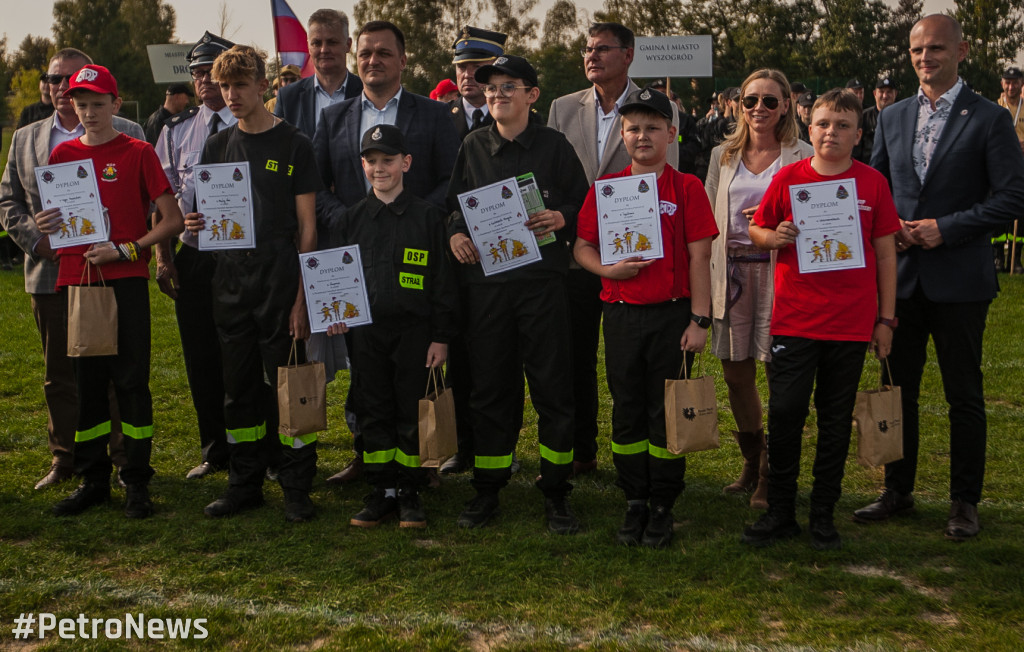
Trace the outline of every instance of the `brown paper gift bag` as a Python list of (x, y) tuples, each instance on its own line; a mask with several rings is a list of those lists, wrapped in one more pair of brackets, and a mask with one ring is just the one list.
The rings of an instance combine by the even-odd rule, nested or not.
[[(420, 466), (426, 468), (437, 468), (457, 452), (457, 441), (454, 400), (452, 390), (444, 385), (443, 372), (432, 368), (428, 380), (425, 398), (418, 401), (418, 418)], [(438, 387), (438, 377), (440, 377), (440, 387)]]
[[(667, 450), (673, 454), (682, 454), (719, 448), (719, 440), (717, 403), (714, 379), (710, 376), (702, 376), (695, 378), (687, 378), (665, 381), (665, 409)], [(685, 360), (680, 371), (681, 376), (685, 371)]]
[(296, 343), (294, 339), (287, 366), (278, 367), (277, 389), (279, 412), (279, 433), (289, 437), (295, 437), (325, 430), (327, 426), (326, 407), (326, 379), (324, 363), (315, 361), (302, 364), (291, 364), (297, 358)]
[[(861, 391), (857, 393), (854, 415), (858, 433), (858, 444), (857, 449), (858, 463), (866, 467), (874, 467), (899, 460), (903, 458), (903, 445), (901, 391), (899, 386), (882, 385), (880, 379), (879, 390)], [(884, 362), (888, 370), (888, 360)]]
[(100, 286), (91, 286), (90, 263), (86, 263), (82, 276), (81, 285), (68, 287), (67, 357), (74, 357), (118, 355), (118, 317), (116, 297), (113, 288), (103, 285), (102, 275), (97, 267)]

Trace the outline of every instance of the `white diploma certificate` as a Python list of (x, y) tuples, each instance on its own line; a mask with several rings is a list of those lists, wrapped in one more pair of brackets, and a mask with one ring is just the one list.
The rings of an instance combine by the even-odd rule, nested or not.
[(59, 208), (62, 215), (60, 230), (49, 235), (49, 242), (52, 249), (109, 241), (109, 225), (100, 197), (92, 160), (85, 159), (77, 161), (36, 167), (35, 172), (43, 209)]
[(484, 275), (489, 276), (527, 265), (541, 259), (538, 240), (525, 224), (528, 219), (528, 213), (516, 178), (510, 178), (458, 195), (458, 199), (472, 240), (478, 250)]
[(811, 273), (844, 269), (856, 269), (865, 267), (862, 231), (855, 182), (853, 178), (839, 180), (790, 186), (789, 190), (794, 223), (800, 230), (795, 243), (800, 273)]
[(305, 296), (311, 331), (315, 333), (325, 332), (331, 324), (342, 323), (349, 327), (371, 324), (372, 320), (358, 244), (336, 248), (299, 254)]
[(602, 265), (612, 265), (622, 260), (639, 256), (646, 260), (662, 258), (664, 254), (662, 238), (660, 208), (657, 191), (657, 176), (652, 173), (610, 179), (598, 180), (595, 185), (599, 245)]
[(197, 234), (199, 251), (207, 251), (255, 248), (251, 182), (248, 162), (235, 162), (230, 163), (199, 165), (195, 166), (195, 177), (197, 212), (203, 215), (205, 222), (205, 229)]

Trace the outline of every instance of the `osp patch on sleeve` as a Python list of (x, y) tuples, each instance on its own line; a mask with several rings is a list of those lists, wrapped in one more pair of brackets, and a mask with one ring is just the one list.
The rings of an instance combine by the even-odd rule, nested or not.
[(409, 289), (422, 290), (424, 289), (423, 284), (425, 278), (421, 275), (410, 274), (402, 272), (399, 277), (399, 283), (401, 287)]
[(405, 248), (404, 251), (403, 262), (407, 264), (426, 266), (428, 263), (428, 252), (429, 251), (409, 248)]

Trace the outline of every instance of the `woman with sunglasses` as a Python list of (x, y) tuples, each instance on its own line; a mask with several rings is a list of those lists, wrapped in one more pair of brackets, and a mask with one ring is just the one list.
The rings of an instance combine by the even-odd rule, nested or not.
[(753, 508), (767, 509), (766, 495), (768, 470), (761, 400), (756, 386), (756, 361), (768, 362), (771, 356), (769, 331), (773, 294), (771, 255), (754, 247), (749, 237), (749, 222), (776, 172), (784, 166), (812, 155), (812, 146), (799, 140), (795, 113), (790, 103), (790, 85), (784, 74), (778, 70), (760, 69), (751, 74), (741, 85), (736, 128), (724, 142), (713, 150), (705, 186), (721, 235), (712, 244), (712, 351), (722, 362), (731, 407), (738, 429), (733, 433), (744, 459), (744, 466), (739, 479), (724, 488), (725, 493), (754, 493), (749, 503)]

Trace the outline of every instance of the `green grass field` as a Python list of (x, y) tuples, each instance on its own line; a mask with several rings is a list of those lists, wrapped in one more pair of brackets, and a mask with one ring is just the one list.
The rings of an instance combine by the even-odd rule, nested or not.
[[(740, 530), (756, 517), (741, 498), (720, 493), (739, 468), (739, 451), (728, 435), (732, 425), (718, 364), (708, 365), (718, 378), (722, 448), (690, 455), (686, 490), (676, 506), (677, 536), (668, 550), (624, 549), (612, 543), (625, 506), (609, 460), (610, 400), (605, 392), (601, 416), (600, 470), (576, 482), (573, 503), (585, 526), (579, 536), (559, 537), (545, 532), (541, 494), (531, 486), (539, 465), (532, 408), (518, 448), (523, 468), (502, 495), (503, 515), (483, 531), (457, 531), (454, 520), (473, 491), (463, 475), (424, 495), (430, 526), (424, 531), (400, 531), (394, 523), (367, 531), (348, 526), (367, 487), (328, 488), (322, 480), (350, 459), (350, 436), (341, 424), (346, 381), (342, 374), (329, 390), (330, 429), (321, 439), (319, 475), (313, 490), (319, 518), (301, 526), (284, 523), (280, 488), (267, 486), (267, 507), (226, 520), (204, 519), (201, 509), (225, 488), (225, 474), (186, 483), (184, 475), (200, 458), (171, 303), (153, 288), (153, 391), (156, 413), (153, 492), (158, 513), (144, 522), (128, 521), (120, 514), (121, 490), (112, 503), (75, 518), (55, 519), (49, 508), (74, 485), (36, 492), (31, 487), (48, 466), (40, 347), (19, 272), (0, 274), (0, 311), (5, 329), (0, 358), (0, 649), (35, 649), (40, 643), (61, 646), (54, 631), (44, 640), (14, 641), (11, 622), (22, 613), (53, 613), (59, 618), (122, 618), (128, 613), (154, 618), (206, 618), (206, 640), (165, 642), (174, 646), (237, 649), (482, 650), (590, 650), (1021, 649), (1024, 633), (1024, 489), (1020, 480), (1024, 455), (1024, 355), (1019, 346), (1024, 280), (1007, 277), (990, 314), (985, 355), (989, 427), (989, 463), (979, 539), (957, 545), (942, 538), (947, 511), (948, 449), (944, 403), (933, 358), (923, 387), (921, 468), (915, 514), (879, 526), (850, 523), (847, 514), (878, 494), (882, 472), (849, 462), (837, 522), (846, 547), (839, 552), (815, 553), (805, 535), (763, 551), (739, 544)], [(799, 511), (804, 523), (814, 431), (813, 412), (806, 439)], [(79, 639), (70, 644), (79, 649), (143, 648), (149, 642)], [(878, 363), (868, 362), (862, 384), (866, 389), (877, 382)]]

